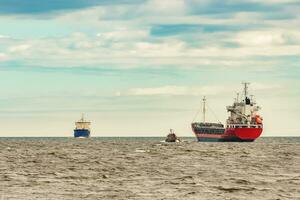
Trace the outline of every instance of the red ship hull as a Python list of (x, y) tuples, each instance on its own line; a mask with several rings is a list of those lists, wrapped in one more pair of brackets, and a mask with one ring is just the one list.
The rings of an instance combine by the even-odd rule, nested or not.
[(224, 133), (204, 133), (198, 130), (197, 130), (192, 126), (194, 132), (196, 136), (198, 141), (202, 141), (207, 142), (207, 141), (218, 142), (252, 142), (260, 136), (263, 130), (262, 128), (257, 128), (259, 127), (253, 128), (245, 128), (247, 127), (239, 128), (228, 128), (224, 129)]
[(258, 138), (261, 134), (263, 130), (262, 128), (228, 128), (226, 129), (225, 130), (225, 134), (231, 134), (238, 138), (242, 140), (254, 140)]

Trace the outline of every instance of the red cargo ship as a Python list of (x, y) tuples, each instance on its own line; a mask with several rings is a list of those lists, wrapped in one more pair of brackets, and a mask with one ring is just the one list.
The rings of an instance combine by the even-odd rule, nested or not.
[(231, 113), (226, 122), (226, 127), (220, 123), (209, 123), (205, 121), (206, 103), (205, 96), (203, 99), (203, 122), (198, 122), (192, 123), (192, 128), (199, 142), (200, 141), (228, 142), (252, 142), (260, 136), (263, 130), (262, 117), (257, 114), (257, 112), (260, 108), (253, 99), (253, 94), (249, 99), (248, 92), (248, 87), (249, 83), (244, 83), (244, 94), (243, 99), (239, 102), (239, 94), (232, 106), (227, 106), (227, 111)]

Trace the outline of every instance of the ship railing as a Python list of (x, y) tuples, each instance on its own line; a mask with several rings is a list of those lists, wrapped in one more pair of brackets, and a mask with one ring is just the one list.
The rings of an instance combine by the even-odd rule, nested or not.
[(250, 125), (246, 124), (229, 124), (228, 123), (227, 128), (263, 128), (263, 125), (259, 124), (248, 124)]
[(204, 127), (211, 128), (209, 127), (214, 128), (224, 128), (224, 125), (220, 123), (206, 123), (200, 122), (202, 123), (194, 123), (192, 124), (198, 127)]

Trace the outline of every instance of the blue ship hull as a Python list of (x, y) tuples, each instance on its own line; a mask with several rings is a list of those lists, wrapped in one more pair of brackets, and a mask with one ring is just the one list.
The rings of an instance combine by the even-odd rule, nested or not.
[(87, 138), (90, 137), (90, 131), (87, 129), (75, 129), (74, 131), (74, 135), (75, 139), (77, 137), (83, 137)]

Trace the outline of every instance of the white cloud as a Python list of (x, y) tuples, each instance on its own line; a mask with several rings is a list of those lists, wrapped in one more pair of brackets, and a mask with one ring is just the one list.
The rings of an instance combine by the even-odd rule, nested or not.
[(253, 46), (264, 46), (283, 45), (288, 44), (294, 41), (300, 43), (300, 31), (296, 31), (272, 30), (268, 30), (266, 31), (257, 31), (241, 32), (237, 34), (236, 41), (242, 45)]
[(22, 44), (18, 45), (9, 47), (8, 51), (12, 53), (18, 53), (26, 51), (31, 47), (29, 44)]
[(101, 38), (105, 40), (119, 41), (123, 41), (132, 40), (134, 41), (142, 39), (145, 39), (150, 36), (149, 35), (148, 31), (144, 30), (130, 30), (124, 28), (114, 31), (106, 32), (102, 33), (98, 33), (97, 36), (98, 37), (101, 39)]
[(0, 35), (0, 39), (4, 39), (11, 38), (9, 36), (5, 35)]
[(139, 96), (157, 95), (186, 95), (188, 90), (186, 87), (174, 86), (162, 86), (164, 87), (150, 88), (137, 88), (131, 89), (128, 91), (128, 95)]
[(118, 91), (114, 94), (117, 96), (158, 96), (162, 95), (175, 96), (193, 96), (210, 95), (214, 95), (218, 93), (223, 93), (227, 89), (223, 86), (211, 86), (195, 87), (177, 86), (171, 85), (167, 85), (169, 86), (164, 86), (152, 88), (134, 88), (127, 90), (129, 91), (123, 92)]
[[(91, 36), (81, 33), (74, 33), (68, 36), (59, 38), (49, 38), (25, 40), (13, 40), (5, 39), (8, 46), (8, 52), (3, 52), (10, 56), (11, 59), (23, 59), (25, 64), (44, 66), (62, 66), (66, 67), (87, 66), (101, 67), (102, 66), (120, 68), (147, 67), (168, 67), (172, 66), (188, 68), (203, 67), (238, 67), (259, 66), (259, 68), (266, 67), (272, 67), (276, 62), (261, 60), (257, 60), (247, 57), (256, 56), (300, 55), (300, 45), (295, 44), (281, 44), (278, 42), (275, 46), (273, 43), (262, 46), (252, 45), (246, 45), (247, 40), (239, 41), (245, 45), (235, 48), (228, 48), (216, 45), (208, 46), (190, 46), (190, 44), (178, 38), (164, 38), (157, 40), (150, 40), (147, 32), (143, 31), (129, 30), (124, 30), (126, 35), (122, 36), (122, 30), (115, 32), (114, 31)], [(230, 36), (225, 34), (223, 37), (229, 37), (228, 41), (237, 41), (240, 37), (234, 35)], [(213, 40), (209, 35), (207, 40)], [(288, 37), (296, 40), (296, 37)]]
[(8, 56), (5, 54), (4, 53), (0, 53), (0, 61), (4, 61), (8, 59)]
[[(205, 95), (212, 96), (220, 95), (221, 96), (225, 94), (230, 94), (235, 95), (235, 92), (242, 91), (242, 85), (238, 84), (233, 85), (231, 84), (225, 84), (221, 85), (213, 85), (195, 86), (187, 87), (189, 86), (184, 86), (168, 85), (159, 87), (147, 88), (132, 88), (125, 91), (119, 91), (115, 92), (115, 96), (201, 96)], [(286, 86), (272, 83), (252, 82), (250, 85), (250, 91), (255, 91), (254, 93), (265, 92), (272, 91), (277, 90), (281, 92), (287, 90)]]
[(187, 5), (186, 5), (184, 0), (173, 0), (169, 1), (153, 0), (149, 0), (142, 8), (145, 14), (158, 15), (168, 16), (173, 15), (173, 16), (184, 15), (187, 10)]

